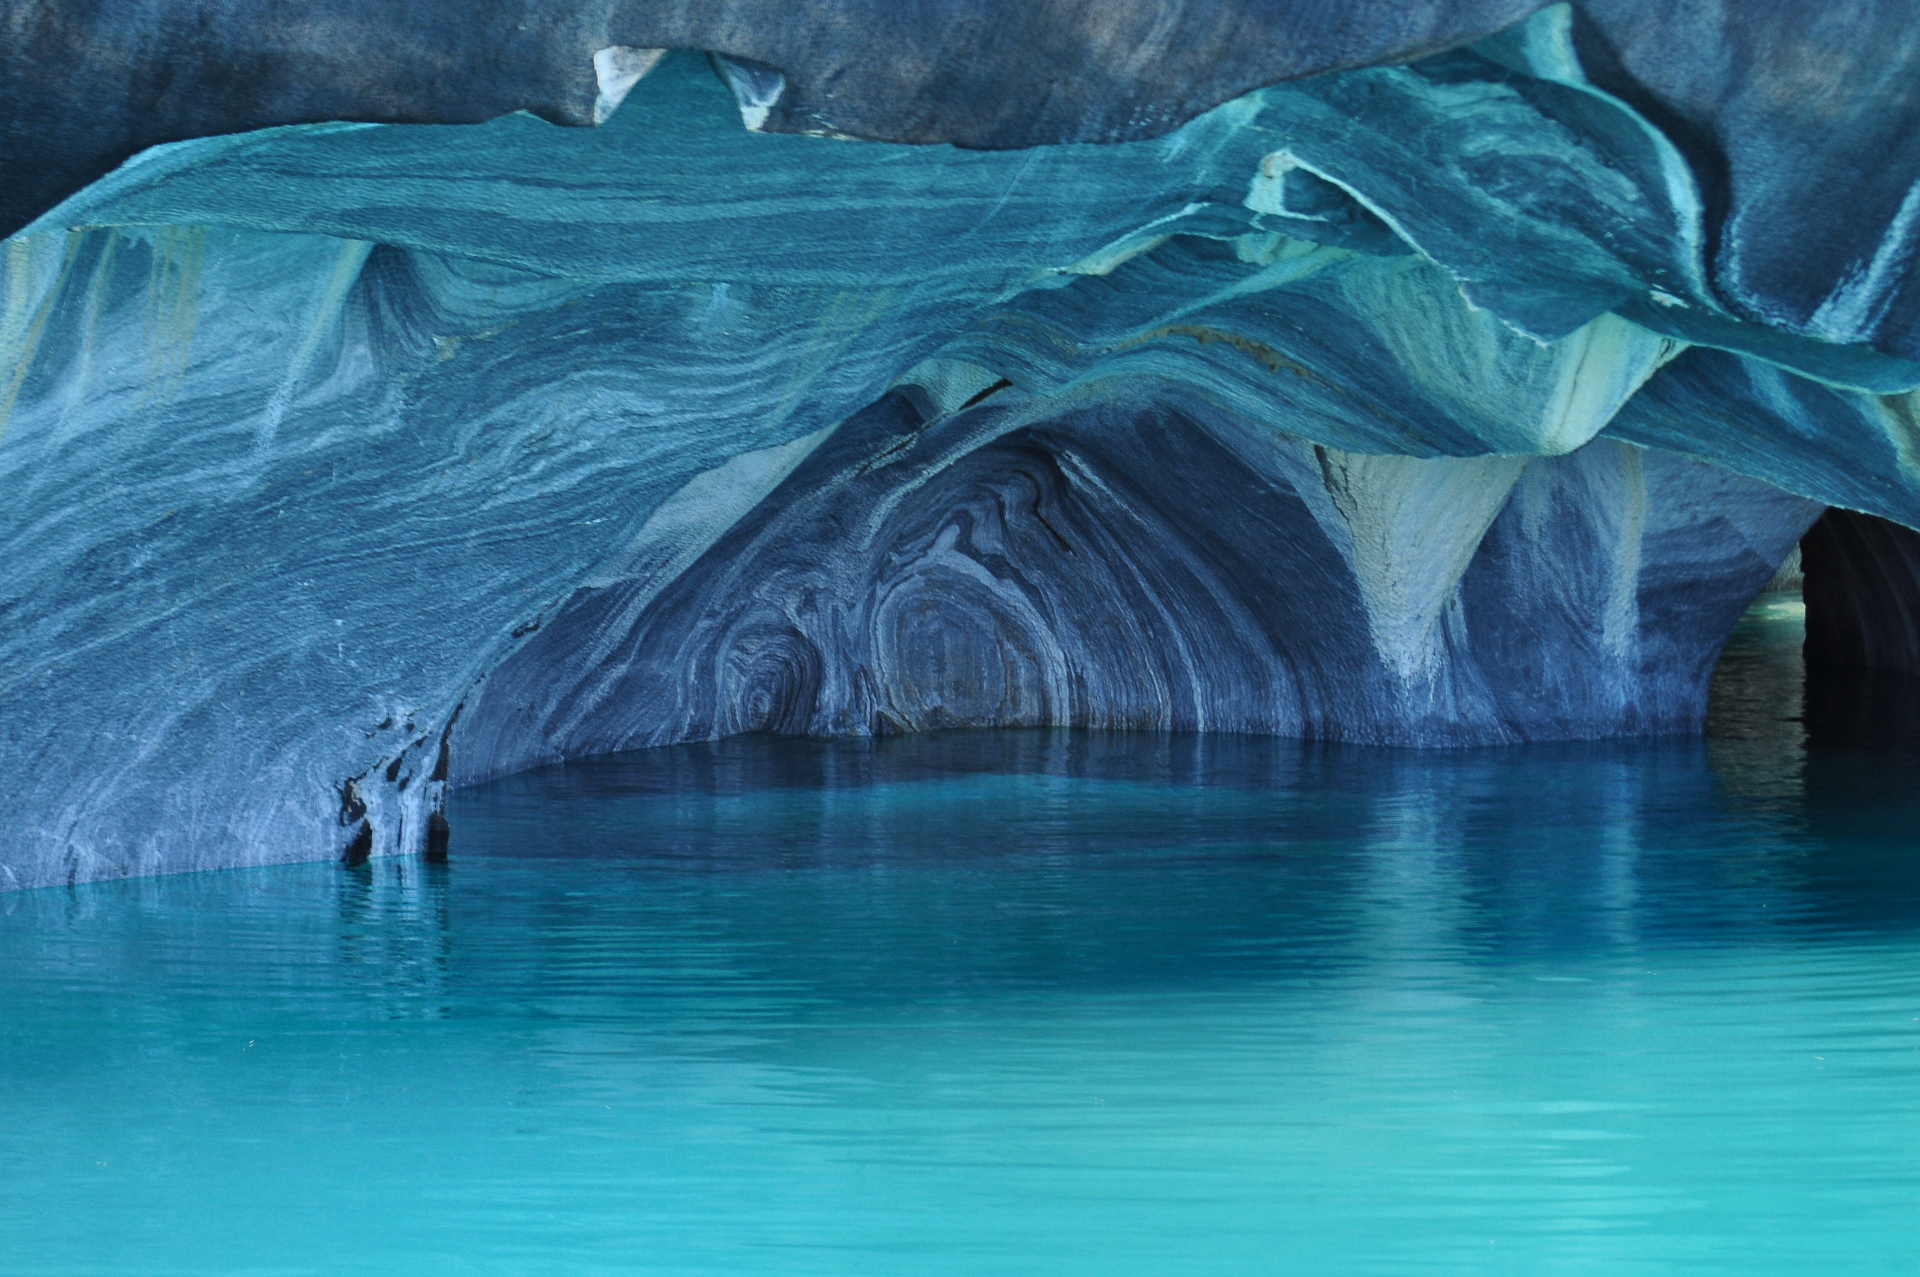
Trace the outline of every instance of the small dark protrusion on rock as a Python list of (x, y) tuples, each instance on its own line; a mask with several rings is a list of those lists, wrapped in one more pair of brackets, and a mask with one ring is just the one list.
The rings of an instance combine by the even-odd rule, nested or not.
[(341, 785), (341, 801), (340, 822), (342, 826), (348, 826), (361, 819), (366, 815), (367, 807), (355, 779), (349, 779)]

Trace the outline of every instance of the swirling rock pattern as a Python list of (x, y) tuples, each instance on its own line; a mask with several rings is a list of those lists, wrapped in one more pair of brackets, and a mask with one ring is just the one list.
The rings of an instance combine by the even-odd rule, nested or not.
[[(1298, 734), (1394, 744), (1455, 745), (1697, 730), (1705, 680), (1734, 617), (1828, 504), (1920, 527), (1908, 200), (1911, 37), (1887, 5), (1843, 2), (1793, 38), (1827, 60), (1758, 58), (1805, 10), (1765, 4), (1715, 29), (1627, 4), (1220, 5), (981, 8), (979, 28), (913, 7), (846, 4), (502, 9), (496, 22), (344, 4), (292, 10), (157, 3), (145, 28), (119, 7), (23, 2), (8, 9), (6, 166), (21, 232), (0, 245), (0, 746), (13, 814), (0, 856), (5, 885), (423, 847), (447, 785), (561, 756), (752, 730), (862, 734), (957, 724), (1053, 724)], [(1884, 161), (1858, 173), (1816, 252), (1774, 251), (1811, 224), (1779, 172), (1827, 173), (1821, 120), (1859, 120)], [(98, 63), (99, 107), (81, 120), (45, 77), (61, 48)], [(121, 154), (177, 136), (62, 200)]]
[(897, 393), (854, 418), (663, 591), (652, 573), (586, 588), (482, 686), (455, 731), (456, 779), (478, 779), (543, 761), (755, 730), (815, 735), (874, 734), (954, 726), (1063, 726), (1284, 734), (1393, 744), (1454, 745), (1697, 731), (1718, 643), (1821, 507), (1752, 480), (1603, 439), (1561, 458), (1411, 458), (1338, 453), (1175, 400), (1086, 403), (1032, 425), (1033, 405), (983, 405), (927, 425)]
[[(1537, 0), (1144, 0), (1091, 6), (1066, 0), (970, 0), (960, 5), (901, 5), (888, 0), (709, 0), (665, 6), (618, 0), (421, 5), (385, 0), (95, 0), (8, 0), (0, 14), (8, 39), (0, 55), (0, 230), (9, 231), (147, 146), (209, 135), (330, 120), (471, 123), (521, 108), (562, 124), (594, 124), (624, 84), (606, 49), (700, 48), (736, 59), (745, 110), (761, 130), (998, 148), (1153, 137), (1258, 86), (1339, 70), (1398, 63), (1482, 39), (1542, 8)], [(1920, 31), (1905, 0), (1721, 0), (1677, 6), (1654, 0), (1578, 0), (1487, 52), (1532, 74), (1511, 91), (1628, 172), (1652, 165), (1689, 171), (1698, 187), (1697, 237), (1719, 297), (1738, 314), (1840, 343), (1867, 342), (1920, 361), (1920, 298), (1904, 266), (1920, 233)], [(1383, 70), (1332, 91), (1365, 93), (1397, 73)]]

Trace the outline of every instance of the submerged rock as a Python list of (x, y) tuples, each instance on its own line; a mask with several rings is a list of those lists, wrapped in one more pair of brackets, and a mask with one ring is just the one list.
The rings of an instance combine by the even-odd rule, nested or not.
[[(127, 58), (223, 88), (194, 100), (125, 79), (87, 122), (53, 118), (41, 71), (9, 53), (5, 161), (15, 202), (0, 304), (0, 743), (14, 814), (0, 857), (7, 886), (301, 858), (445, 850), (444, 787), (559, 757), (756, 730), (835, 734), (1021, 724), (1278, 733), (1425, 746), (1698, 731), (1712, 664), (1736, 617), (1827, 505), (1920, 527), (1912, 235), (1915, 39), (1883, 4), (1765, 5), (1719, 25), (1630, 3), (1245, 6), (981, 9), (980, 30), (889, 6), (682, 6), (672, 23), (615, 5), (533, 20), (507, 57), (497, 29), (341, 5), (364, 26), (228, 83), (201, 62), (268, 19), (255, 14), (196, 46), (182, 4)], [(25, 4), (20, 30), (100, 56), (131, 44), (117, 8)], [(443, 38), (441, 67), (485, 67), (471, 82), (429, 77), (392, 54)], [(1818, 237), (1791, 172), (1830, 182)], [(1863, 137), (1880, 149), (1872, 168), (1832, 168)]]

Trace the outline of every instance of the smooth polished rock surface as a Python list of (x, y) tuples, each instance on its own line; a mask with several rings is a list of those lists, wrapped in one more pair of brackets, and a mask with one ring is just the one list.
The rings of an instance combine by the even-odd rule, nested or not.
[[(1005, 294), (1070, 275), (1102, 274), (1173, 236), (1275, 235), (1375, 255), (1417, 253), (1471, 305), (1535, 340), (1556, 341), (1611, 312), (1671, 339), (1745, 352), (1841, 386), (1889, 394), (1920, 386), (1920, 359), (1868, 341), (1809, 338), (1792, 325), (1757, 323), (1725, 301), (1711, 273), (1700, 179), (1665, 135), (1612, 95), (1514, 71), (1517, 60), (1546, 75), (1575, 76), (1563, 7), (1531, 19), (1517, 53), (1512, 39), (1414, 64), (1312, 79), (1236, 99), (1157, 141), (984, 153), (943, 147), (854, 146), (743, 131), (733, 98), (701, 57), (674, 55), (657, 64), (600, 130), (563, 129), (522, 114), (476, 128), (300, 126), (160, 147), (40, 217), (29, 233), (111, 225), (199, 225), (330, 234), (471, 256), (572, 278), (873, 286), (936, 282)], [(1059, 247), (1076, 241), (1085, 255), (1060, 261)], [(1242, 256), (1269, 257), (1273, 248), (1245, 246)]]
[(1149, 0), (1093, 6), (1061, 0), (926, 5), (863, 0), (800, 4), (747, 0), (644, 5), (630, 0), (486, 0), (474, 5), (403, 4), (393, 0), (103, 0), (9, 0), (0, 11), (9, 39), (0, 49), (0, 162), (11, 179), (0, 204), (0, 230), (8, 231), (145, 147), (194, 137), (329, 120), (470, 124), (521, 108), (562, 124), (591, 125), (609, 85), (595, 55), (606, 48), (695, 48), (731, 56), (744, 107), (762, 129), (1001, 148), (1153, 136), (1260, 85), (1334, 69), (1401, 60), (1467, 42), (1528, 15), (1538, 0), (1358, 0), (1260, 5), (1239, 1)]
[[(1258, 86), (1345, 69), (1393, 64), (1471, 43), (1542, 9), (1536, 0), (1287, 0), (1136, 0), (1098, 5), (973, 0), (957, 5), (901, 5), (888, 0), (709, 0), (667, 5), (595, 0), (559, 4), (405, 5), (389, 0), (102, 0), (10, 0), (0, 11), (9, 38), (0, 54), (0, 229), (11, 230), (149, 145), (278, 125), (343, 121), (472, 123), (521, 108), (563, 124), (594, 124), (630, 83), (608, 51), (690, 47), (728, 55), (746, 119), (763, 130), (1003, 148), (1155, 136)], [(1699, 191), (1695, 230), (1716, 295), (1738, 315), (1839, 343), (1864, 342), (1905, 360), (1920, 360), (1920, 296), (1906, 267), (1920, 232), (1920, 29), (1906, 0), (1728, 0), (1677, 6), (1653, 0), (1581, 0), (1545, 8), (1562, 35), (1503, 40), (1497, 56), (1536, 76), (1515, 89), (1628, 172), (1647, 164), (1690, 173)], [(1659, 136), (1611, 115), (1601, 98), (1629, 105)]]
[(1408, 458), (1335, 452), (1178, 402), (1085, 403), (1031, 425), (1031, 407), (985, 405), (925, 428), (899, 396), (855, 418), (665, 590), (653, 572), (584, 589), (483, 685), (454, 732), (455, 781), (475, 780), (556, 759), (756, 731), (811, 735), (870, 734), (960, 726), (1061, 726), (1276, 734), (1432, 746), (1698, 731), (1715, 656), (1737, 617), (1821, 508), (1775, 489), (1665, 454), (1602, 439), (1567, 457)]
[[(1598, 83), (1632, 60), (1588, 63), (1595, 13), (1558, 6), (1468, 49), (1301, 80), (1233, 98), (1167, 133), (1171, 116), (1083, 134), (1137, 140), (981, 151), (762, 132), (795, 83), (687, 52), (607, 61), (625, 96), (599, 128), (565, 128), (522, 114), (474, 126), (312, 123), (150, 150), (5, 241), (0, 316), (0, 751), (12, 806), (0, 877), (16, 887), (142, 872), (419, 849), (449, 783), (582, 752), (757, 729), (844, 734), (973, 722), (1267, 731), (1431, 746), (1697, 729), (1707, 673), (1735, 618), (1825, 504), (1920, 524), (1920, 474), (1908, 457), (1919, 366), (1895, 337), (1907, 271), (1867, 266), (1870, 323), (1826, 328), (1725, 290), (1727, 194), (1660, 113)], [(1500, 21), (1440, 8), (1354, 31), (1368, 61), (1486, 36)], [(1193, 112), (1221, 86), (1163, 67)]]

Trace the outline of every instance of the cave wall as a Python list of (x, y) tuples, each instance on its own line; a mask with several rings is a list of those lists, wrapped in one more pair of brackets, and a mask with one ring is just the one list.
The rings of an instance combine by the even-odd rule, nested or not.
[[(854, 44), (837, 26), (800, 54), (743, 40), (625, 62), (615, 110), (587, 52), (708, 37), (586, 25), (556, 45), (575, 97), (530, 95), (481, 23), (448, 41), (438, 99), (367, 83), (413, 70), (377, 59), (276, 98), (307, 62), (247, 76), (257, 102), (210, 90), (186, 132), (278, 125), (161, 145), (47, 209), (48, 186), (0, 261), (0, 761), (10, 778), (4, 885), (419, 849), (448, 784), (584, 752), (748, 730), (853, 733), (989, 722), (1277, 732), (1393, 744), (1452, 745), (1697, 730), (1708, 671), (1737, 614), (1824, 505), (1920, 527), (1920, 471), (1911, 456), (1919, 367), (1907, 335), (1903, 142), (1896, 139), (1813, 251), (1788, 264), (1770, 164), (1824, 173), (1820, 133), (1773, 63), (1735, 72), (1609, 27), (1606, 6), (1552, 6), (1504, 32), (1505, 8), (1294, 6), (1216, 26), (1125, 5), (1101, 29), (1140, 53), (1124, 60), (1075, 20), (1051, 27), (1103, 75), (1065, 76), (1038, 138), (975, 110), (1019, 58), (984, 54), (948, 94), (884, 40), (863, 44), (897, 78), (831, 80)], [(1906, 120), (1907, 39), (1879, 6), (1847, 4), (1793, 38), (1834, 47), (1833, 119)], [(114, 41), (135, 27), (118, 8), (14, 4), (8, 19), (133, 66), (166, 65), (183, 10), (156, 3), (152, 43)], [(95, 125), (140, 145), (138, 77), (91, 122), (16, 114), (3, 122), (10, 178), (57, 152), (86, 181)], [(1801, 9), (1782, 4), (1685, 31), (1731, 59)], [(8, 111), (53, 110), (10, 49)], [(543, 110), (457, 127), (353, 119), (477, 120), (513, 104)], [(437, 20), (424, 12), (387, 32), (404, 50)], [(261, 6), (204, 47), (287, 12)], [(1225, 36), (1242, 61), (1193, 69)], [(810, 131), (999, 148), (855, 142)], [(835, 84), (834, 128), (805, 122)], [(560, 18), (516, 13), (544, 41)], [(1270, 78), (1351, 67), (1244, 93)]]
[(1734, 621), (1821, 507), (1750, 479), (1605, 439), (1562, 457), (1413, 458), (1346, 453), (1288, 437), (1179, 399), (1099, 401), (1043, 411), (1014, 392), (929, 424), (898, 392), (851, 420), (664, 590), (650, 572), (585, 588), (476, 691), (454, 732), (455, 781), (474, 781), (549, 760), (756, 731), (803, 735), (865, 735), (961, 726), (1046, 726), (1280, 734), (1385, 744), (1450, 746), (1698, 731), (1713, 662)]

